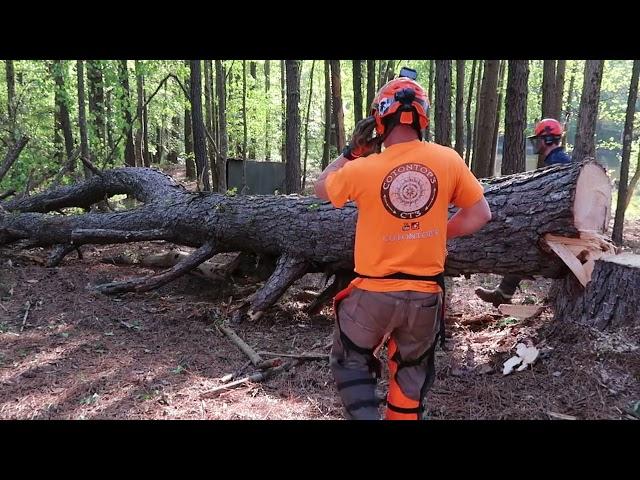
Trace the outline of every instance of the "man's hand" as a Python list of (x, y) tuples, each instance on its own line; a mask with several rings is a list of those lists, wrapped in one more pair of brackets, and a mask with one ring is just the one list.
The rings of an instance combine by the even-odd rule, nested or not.
[(364, 157), (379, 151), (381, 137), (372, 137), (375, 126), (375, 120), (373, 116), (369, 116), (359, 121), (354, 129), (350, 143), (343, 152), (343, 155), (350, 160), (361, 157)]

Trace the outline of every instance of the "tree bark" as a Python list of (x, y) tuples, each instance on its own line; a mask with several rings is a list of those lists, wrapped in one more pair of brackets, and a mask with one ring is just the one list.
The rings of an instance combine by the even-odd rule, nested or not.
[(310, 76), (309, 89), (307, 107), (304, 127), (305, 147), (303, 164), (303, 168), (302, 183), (301, 190), (304, 191), (306, 180), (307, 169), (308, 147), (309, 138), (308, 133), (308, 129), (310, 114), (311, 102), (313, 91), (313, 84), (314, 74), (315, 60), (312, 61)]
[[(78, 119), (80, 136), (81, 158), (88, 160), (90, 155), (87, 128), (85, 98), (84, 67), (84, 62), (81, 60), (77, 60), (77, 84), (78, 106)], [(89, 178), (91, 175), (91, 170), (87, 168), (83, 162), (85, 178)]]
[(102, 151), (104, 148), (104, 144), (106, 137), (106, 125), (104, 111), (104, 93), (102, 69), (99, 61), (87, 61), (86, 65), (88, 86), (89, 93), (88, 97), (89, 111), (94, 133), (97, 137), (97, 140), (91, 149), (92, 153), (96, 155), (97, 151)]
[[(328, 166), (330, 158), (331, 134), (331, 123), (332, 115), (330, 67), (329, 60), (324, 60), (324, 67), (325, 91), (324, 116), (324, 131), (323, 154), (321, 164), (321, 169), (323, 170)], [(374, 71), (373, 81), (375, 81), (375, 62), (374, 64), (373, 73)], [(369, 81), (371, 81), (371, 77), (369, 77)]]
[(569, 122), (573, 112), (572, 103), (574, 89), (575, 77), (575, 65), (570, 78), (569, 86), (566, 103), (565, 113), (564, 117), (565, 133), (562, 139), (562, 143), (563, 148), (566, 147), (567, 139), (568, 135), (566, 131), (566, 126)]
[(375, 60), (367, 60), (367, 96), (366, 113), (368, 114), (376, 94), (375, 81)]
[(572, 157), (582, 159), (589, 157), (595, 158), (596, 153), (595, 148), (595, 135), (601, 84), (604, 62), (603, 60), (586, 60), (585, 64), (584, 81), (577, 122), (576, 135)]
[(627, 190), (626, 200), (625, 204), (625, 208), (627, 208), (631, 200), (637, 185), (640, 180), (640, 150), (639, 150), (636, 164), (636, 168), (633, 176), (629, 182)]
[(354, 111), (355, 125), (363, 118), (362, 91), (362, 60), (352, 60), (353, 72), (353, 80), (354, 102)]
[(544, 60), (543, 65), (542, 101), (541, 110), (541, 118), (553, 118), (558, 119), (555, 115), (555, 109), (557, 104), (556, 81), (556, 60)]
[[(218, 143), (215, 139), (214, 112), (213, 105), (214, 101), (213, 78), (212, 72), (213, 66), (211, 60), (204, 60), (205, 108), (205, 129), (213, 140), (214, 139), (217, 149)], [(217, 191), (218, 179), (217, 179), (216, 156), (215, 149), (212, 147), (208, 149), (208, 157), (209, 167), (212, 178), (212, 189)]]
[(472, 147), (472, 136), (473, 132), (471, 124), (471, 108), (473, 96), (474, 83), (476, 74), (476, 70), (477, 60), (473, 60), (472, 67), (471, 76), (469, 84), (469, 92), (467, 100), (466, 111), (466, 147), (465, 156), (464, 156), (466, 165), (469, 166), (471, 157), (470, 158)]
[(640, 288), (640, 256), (628, 253), (604, 257), (596, 261), (590, 282), (583, 288), (572, 274), (553, 283), (549, 295), (554, 307), (556, 321), (574, 321), (592, 326), (601, 330), (611, 329), (636, 323), (640, 315), (640, 296), (636, 294)]
[(125, 122), (124, 128), (124, 132), (126, 136), (125, 153), (125, 165), (132, 167), (136, 167), (135, 150), (133, 136), (133, 125), (130, 107), (130, 96), (129, 77), (127, 64), (127, 60), (119, 60), (118, 65), (119, 79), (122, 86), (121, 106), (123, 110), (122, 114)]
[(495, 162), (497, 154), (497, 149), (502, 106), (503, 102), (503, 96), (504, 78), (506, 70), (506, 66), (507, 60), (502, 60), (500, 66), (499, 80), (498, 87), (498, 93), (495, 122), (492, 140), (492, 145), (491, 149), (492, 153), (490, 159), (490, 167), (489, 171), (491, 176), (495, 175)]
[(456, 107), (455, 130), (455, 149), (462, 158), (464, 155), (464, 147), (465, 143), (464, 134), (464, 101), (465, 79), (465, 60), (456, 60)]
[(332, 95), (333, 120), (335, 124), (336, 140), (336, 145), (339, 152), (341, 152), (345, 146), (345, 138), (344, 115), (342, 103), (341, 83), (340, 62), (339, 60), (330, 60)]
[(9, 120), (12, 125), (15, 121), (16, 110), (15, 97), (15, 72), (13, 60), (5, 60), (6, 77), (7, 91), (7, 109)]
[(265, 107), (265, 160), (269, 162), (271, 158), (270, 135), (270, 93), (269, 95), (270, 87), (270, 60), (265, 60), (264, 65), (265, 87), (265, 98), (267, 99)]
[[(65, 84), (65, 70), (67, 67), (66, 62), (59, 60), (53, 60), (52, 71), (55, 84), (55, 90), (54, 99), (56, 115), (56, 138), (61, 131), (64, 140), (65, 162), (69, 160), (73, 154), (74, 146), (68, 103), (67, 99), (68, 97)], [(75, 171), (75, 161), (71, 166), (71, 171)], [(62, 164), (62, 152), (59, 153), (60, 164)]]
[(246, 185), (246, 170), (247, 148), (248, 139), (247, 124), (247, 118), (246, 99), (247, 91), (246, 86), (247, 82), (246, 75), (246, 60), (243, 60), (242, 63), (243, 70), (242, 85), (242, 108), (243, 130), (243, 146), (242, 150), (243, 168), (242, 182), (244, 188)]
[(137, 105), (136, 109), (138, 118), (135, 139), (135, 148), (136, 166), (148, 166), (145, 158), (144, 133), (144, 107), (143, 107), (145, 99), (144, 92), (144, 78), (142, 70), (142, 65), (139, 60), (135, 60), (136, 87)]
[(487, 60), (485, 64), (485, 71), (482, 85), (479, 105), (480, 111), (478, 123), (477, 140), (477, 154), (472, 165), (472, 170), (476, 177), (487, 177), (491, 176), (491, 152), (497, 107), (497, 90), (499, 67), (500, 62), (497, 60)]
[(220, 142), (217, 162), (218, 176), (218, 191), (224, 194), (227, 190), (226, 166), (228, 151), (228, 142), (226, 112), (226, 92), (224, 67), (221, 60), (215, 60), (216, 76), (216, 86), (218, 101), (218, 123)]
[(204, 125), (202, 109), (201, 67), (201, 60), (190, 60), (190, 86), (191, 114), (197, 179), (199, 188), (205, 191), (211, 191), (208, 167), (206, 141), (206, 135)]
[(561, 115), (563, 104), (564, 87), (566, 67), (566, 60), (558, 60), (556, 66), (556, 78), (555, 82), (556, 88), (556, 102), (553, 114), (556, 116), (552, 117), (561, 121)]
[[(103, 172), (80, 184), (62, 187), (33, 196), (7, 201), (2, 206), (13, 213), (0, 216), (0, 245), (24, 239), (32, 246), (47, 246), (60, 244), (115, 243), (159, 239), (191, 247), (199, 247), (216, 238), (216, 252), (245, 251), (279, 257), (278, 268), (266, 283), (250, 300), (252, 312), (264, 311), (298, 278), (307, 272), (320, 271), (353, 275), (353, 250), (357, 210), (353, 202), (338, 210), (314, 197), (286, 196), (231, 196), (212, 193), (202, 194), (188, 192), (166, 175), (156, 170), (139, 168), (121, 168)], [(547, 233), (563, 236), (579, 236), (581, 231), (603, 231), (609, 220), (610, 184), (604, 169), (596, 163), (573, 163), (515, 175), (486, 180), (485, 195), (493, 214), (491, 222), (474, 235), (459, 238), (448, 242), (447, 275), (482, 273), (533, 275), (558, 278), (568, 274), (567, 266), (551, 251), (544, 248), (542, 238)], [(131, 194), (145, 205), (125, 212), (61, 216), (41, 213), (73, 206), (87, 208), (106, 197), (118, 194)]]
[[(281, 59), (280, 64), (281, 102), (281, 132), (285, 133), (286, 125), (286, 84), (285, 61)], [(286, 137), (283, 133), (282, 137), (281, 148), (281, 161), (286, 163)]]
[(501, 169), (501, 174), (506, 175), (526, 171), (526, 146), (524, 133), (526, 128), (528, 84), (529, 71), (528, 60), (509, 60), (505, 109), (505, 130), (504, 145)]
[(446, 146), (451, 147), (451, 100), (452, 60), (435, 60), (436, 80), (435, 117), (435, 143)]
[(640, 72), (640, 61), (636, 59), (633, 63), (632, 75), (630, 85), (623, 136), (623, 142), (621, 164), (619, 184), (616, 210), (612, 236), (613, 241), (618, 245), (622, 245), (623, 241), (623, 232), (626, 207), (626, 201), (628, 194), (628, 186), (629, 168), (633, 135), (634, 120), (636, 109), (636, 105), (638, 90), (638, 84)]
[(300, 73), (301, 61), (297, 60), (286, 60), (287, 95), (286, 141), (285, 189), (287, 194), (299, 193), (301, 189), (300, 182), (300, 113), (299, 109), (300, 95)]
[(484, 63), (479, 60), (478, 63), (478, 71), (476, 81), (476, 97), (474, 117), (473, 136), (473, 145), (471, 161), (471, 165), (475, 165), (477, 157), (478, 131), (481, 104), (480, 99), (480, 94), (481, 80), (484, 73), (483, 70)]

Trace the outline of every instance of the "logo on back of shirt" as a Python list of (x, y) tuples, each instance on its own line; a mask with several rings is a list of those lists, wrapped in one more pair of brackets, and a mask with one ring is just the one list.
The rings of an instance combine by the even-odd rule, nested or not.
[(420, 217), (429, 211), (436, 200), (438, 189), (438, 181), (432, 170), (420, 163), (408, 163), (397, 166), (384, 177), (381, 187), (381, 199), (386, 210), (395, 217), (402, 219), (412, 219)]

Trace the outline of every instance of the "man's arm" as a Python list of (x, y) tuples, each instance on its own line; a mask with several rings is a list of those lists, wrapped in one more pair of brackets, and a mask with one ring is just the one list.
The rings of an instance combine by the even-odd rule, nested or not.
[(327, 166), (318, 178), (314, 184), (314, 191), (316, 196), (324, 200), (330, 200), (328, 194), (326, 190), (325, 183), (326, 179), (330, 173), (340, 170), (349, 160), (342, 155), (341, 155), (332, 162), (332, 163)]
[(458, 237), (472, 234), (481, 229), (487, 223), (491, 220), (492, 215), (488, 204), (484, 196), (480, 200), (470, 207), (461, 209), (449, 219), (447, 226), (447, 239), (452, 239)]

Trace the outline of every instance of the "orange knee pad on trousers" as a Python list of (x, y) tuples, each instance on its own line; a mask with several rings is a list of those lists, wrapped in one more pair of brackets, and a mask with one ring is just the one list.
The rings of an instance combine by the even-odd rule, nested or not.
[(396, 380), (396, 375), (398, 366), (397, 362), (393, 359), (397, 351), (397, 347), (394, 340), (390, 339), (388, 345), (389, 388), (387, 396), (387, 406), (385, 416), (385, 420), (421, 420), (421, 415), (420, 400), (414, 400), (406, 396), (402, 391)]

